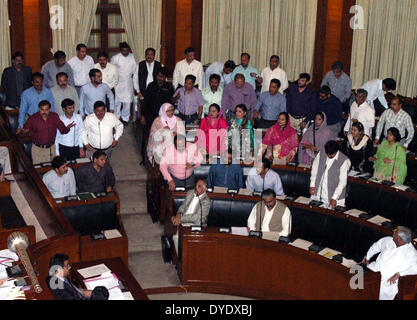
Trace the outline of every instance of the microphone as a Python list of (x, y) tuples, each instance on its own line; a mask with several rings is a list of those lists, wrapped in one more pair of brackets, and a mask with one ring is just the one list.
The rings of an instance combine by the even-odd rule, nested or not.
[(309, 205), (314, 206), (320, 207), (323, 203), (322, 198), (322, 193), (323, 187), (322, 185), (324, 180), (324, 176), (327, 169), (327, 163), (325, 166), (324, 172), (321, 179), (320, 184), (319, 186), (320, 190), (319, 200), (315, 200), (311, 201)]
[(191, 232), (193, 232), (197, 233), (202, 232), (203, 228), (202, 217), (203, 219), (202, 204), (201, 206), (200, 196), (197, 195), (198, 201), (199, 201), (200, 213), (200, 226), (194, 226), (191, 228)]
[(232, 194), (231, 196), (231, 200), (229, 208), (228, 217), (228, 222), (229, 220), (228, 227), (223, 227), (219, 228), (219, 233), (230, 233), (231, 231), (231, 221), (232, 207), (234, 199), (235, 194)]
[[(234, 177), (233, 181), (234, 179), (234, 184), (233, 188), (229, 189), (228, 192), (230, 194), (238, 194), (240, 188), (239, 187), (238, 179), (237, 174), (238, 173), (235, 173)], [(230, 167), (229, 168), (230, 170)]]
[(395, 182), (393, 180), (395, 168), (397, 153), (398, 149), (398, 145), (397, 144), (395, 151), (395, 153), (393, 165), (391, 177), (391, 181), (386, 180), (382, 181), (381, 185), (382, 184), (387, 186), (391, 186), (395, 185)]

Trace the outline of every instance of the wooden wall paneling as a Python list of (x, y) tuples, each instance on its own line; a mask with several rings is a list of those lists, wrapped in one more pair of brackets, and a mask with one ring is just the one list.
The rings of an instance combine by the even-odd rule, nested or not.
[(327, 8), (325, 46), (325, 51), (323, 67), (322, 77), (330, 70), (332, 65), (335, 61), (339, 60), (339, 54), (341, 35), (341, 27), (343, 6), (343, 0), (329, 0), (328, 3)]
[(173, 73), (176, 61), (175, 57), (176, 47), (176, 20), (177, 4), (177, 0), (163, 0), (162, 9), (162, 23), (161, 46), (162, 44), (161, 53), (161, 61), (169, 70), (170, 75)]
[(352, 52), (353, 42), (353, 30), (350, 26), (350, 21), (352, 17), (350, 13), (350, 8), (356, 4), (356, 0), (343, 0), (343, 6), (342, 21), (341, 28), (342, 28), (340, 37), (339, 56), (340, 61), (344, 64), (344, 72), (350, 75), (351, 67)]
[(191, 38), (191, 45), (196, 51), (196, 59), (200, 61), (201, 59), (202, 38), (203, 8), (203, 0), (193, 0), (192, 3), (192, 15), (191, 19), (192, 23)]
[(25, 36), (24, 40), (25, 44), (25, 55), (26, 65), (31, 66), (34, 73), (35, 72), (40, 71), (41, 67), (40, 58), (41, 53), (40, 38), (40, 23), (39, 0), (24, 0), (23, 12)]
[(327, 24), (327, 10), (328, 0), (318, 0), (317, 13), (317, 19), (316, 26), (315, 47), (313, 69), (313, 88), (319, 88), (321, 83), (324, 67), (325, 45), (325, 39)]
[(53, 59), (53, 55), (51, 51), (53, 45), (52, 42), (52, 31), (50, 27), (50, 20), (49, 7), (48, 0), (39, 0), (39, 23), (40, 33), (42, 36), (40, 39), (40, 64), (41, 66), (47, 62)]
[(24, 53), (25, 51), (25, 41), (21, 41), (23, 40), (25, 35), (24, 30), (23, 4), (23, 0), (9, 0), (8, 4), (9, 8), (9, 17), (11, 21), (11, 28), (10, 32), (11, 40), (11, 49), (13, 53), (18, 51)]
[(176, 17), (177, 21), (176, 26), (176, 43), (175, 58), (176, 62), (184, 59), (184, 50), (191, 46), (192, 38), (192, 31), (191, 33), (192, 27), (192, 0), (177, 0), (177, 13)]

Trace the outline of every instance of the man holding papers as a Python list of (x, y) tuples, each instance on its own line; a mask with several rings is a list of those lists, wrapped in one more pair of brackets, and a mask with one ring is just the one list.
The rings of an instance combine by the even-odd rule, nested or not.
[(291, 225), (292, 219), (290, 210), (287, 206), (276, 199), (276, 193), (271, 189), (267, 189), (262, 194), (262, 201), (255, 205), (248, 219), (248, 228), (252, 231), (274, 232), (278, 232), (280, 237), (288, 237), (291, 232)]
[(311, 199), (322, 202), (328, 207), (334, 209), (338, 206), (345, 206), (346, 191), (348, 172), (351, 165), (350, 160), (342, 153), (338, 151), (338, 145), (336, 141), (329, 141), (325, 146), (325, 151), (320, 152), (315, 159), (312, 166), (310, 189)]
[[(412, 275), (417, 274), (417, 252), (412, 243), (412, 231), (405, 227), (399, 226), (395, 231), (393, 237), (385, 237), (372, 245), (363, 261), (372, 271), (381, 273), (380, 300), (393, 300), (396, 296), (398, 292), (398, 279), (403, 276)], [(379, 255), (375, 262), (370, 263), (371, 258), (377, 254)]]

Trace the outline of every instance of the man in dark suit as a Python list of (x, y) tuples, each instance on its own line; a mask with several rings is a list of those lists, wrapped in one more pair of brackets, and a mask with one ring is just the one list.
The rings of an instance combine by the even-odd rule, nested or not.
[(139, 93), (137, 91), (138, 99), (142, 99), (144, 97), (146, 90), (150, 83), (156, 81), (156, 77), (160, 71), (162, 67), (161, 63), (155, 60), (155, 56), (156, 52), (154, 48), (148, 48), (145, 52), (145, 60), (139, 63), (138, 71), (138, 75)]
[(69, 271), (71, 267), (69, 263), (69, 257), (64, 254), (56, 254), (51, 258), (50, 263), (50, 269), (49, 274), (50, 276), (47, 280), (48, 285), (53, 296), (55, 300), (87, 300), (91, 298), (92, 291), (82, 290), (78, 288), (68, 279)]
[(32, 86), (32, 70), (30, 67), (24, 66), (24, 57), (22, 53), (17, 52), (12, 55), (12, 66), (5, 69), (4, 70), (2, 75), (0, 91), (2, 91), (5, 93), (6, 97), (4, 104), (7, 106), (17, 108), (20, 106), (20, 99), (21, 95), (24, 91)]

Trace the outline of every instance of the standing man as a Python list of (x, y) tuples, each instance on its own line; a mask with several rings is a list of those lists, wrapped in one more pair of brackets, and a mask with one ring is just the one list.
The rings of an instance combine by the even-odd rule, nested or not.
[(287, 112), (286, 99), (280, 92), (281, 82), (277, 79), (271, 79), (269, 87), (269, 92), (264, 92), (261, 94), (255, 107), (254, 115), (255, 121), (255, 127), (258, 128), (268, 129), (277, 123), (277, 120), (280, 113)]
[(95, 64), (94, 68), (99, 70), (102, 74), (102, 82), (107, 85), (114, 94), (114, 89), (116, 86), (118, 82), (119, 74), (116, 66), (110, 63), (109, 64), (109, 59), (108, 54), (104, 52), (100, 52), (97, 57), (98, 58), (98, 62), (99, 63)]
[(290, 116), (291, 126), (301, 135), (303, 130), (306, 126), (307, 122), (313, 120), (316, 112), (317, 106), (316, 107), (317, 101), (316, 93), (309, 87), (311, 76), (306, 73), (301, 74), (299, 79), (297, 85), (291, 86), (287, 94), (287, 109)]
[(6, 96), (5, 105), (6, 106), (12, 107), (17, 109), (20, 105), (21, 101), (21, 96), (24, 91), (32, 86), (32, 71), (30, 67), (24, 66), (24, 57), (22, 53), (17, 52), (12, 55), (12, 66), (4, 69), (2, 76), (1, 85), (0, 90), (4, 92)]
[(196, 79), (194, 75), (187, 75), (185, 81), (185, 86), (178, 88), (174, 95), (174, 101), (178, 102), (179, 117), (188, 125), (193, 124), (198, 124), (201, 118), (203, 110), (203, 106), (205, 102), (201, 93), (200, 90), (194, 87)]
[(82, 138), (83, 121), (81, 115), (75, 113), (74, 101), (70, 99), (65, 99), (62, 103), (62, 109), (64, 112), (64, 114), (60, 116), (60, 120), (66, 125), (73, 123), (75, 123), (68, 134), (63, 135), (58, 131), (55, 143), (56, 147), (56, 154), (62, 156), (66, 161), (70, 161), (85, 157), (84, 147), (83, 143)]
[(336, 61), (332, 66), (332, 71), (329, 71), (325, 76), (322, 82), (321, 87), (326, 86), (330, 88), (331, 94), (338, 98), (342, 104), (349, 103), (350, 98), (352, 94), (352, 82), (350, 78), (347, 74), (343, 72), (344, 66), (342, 62)]
[(280, 81), (281, 85), (278, 91), (283, 95), (285, 90), (289, 87), (288, 77), (286, 72), (280, 68), (280, 59), (278, 55), (273, 55), (270, 59), (270, 65), (263, 70), (261, 76), (258, 80), (262, 85), (261, 93), (266, 92), (269, 90), (271, 80), (276, 79)]
[(185, 53), (185, 59), (177, 63), (174, 71), (173, 78), (173, 85), (175, 89), (184, 86), (186, 76), (191, 75), (195, 76), (196, 79), (195, 84), (201, 90), (203, 87), (203, 77), (204, 73), (202, 63), (196, 60), (195, 59), (195, 48), (187, 48), (184, 53)]
[(223, 90), (220, 86), (221, 78), (218, 74), (213, 74), (210, 76), (209, 83), (209, 87), (206, 88), (202, 90), (202, 95), (205, 101), (205, 103), (203, 107), (203, 113), (202, 118), (203, 118), (209, 114), (209, 109), (212, 104), (216, 104), (220, 106), (221, 107), (222, 100)]
[(39, 111), (39, 102), (46, 100), (50, 103), (52, 113), (55, 111), (54, 103), (54, 99), (51, 91), (43, 85), (44, 76), (40, 73), (34, 73), (32, 79), (33, 87), (28, 89), (23, 92), (21, 98), (21, 102), (19, 110), (19, 128), (23, 128), (26, 119), (26, 115), (30, 116), (34, 114)]
[(130, 46), (125, 42), (119, 44), (120, 53), (114, 56), (111, 61), (119, 70), (119, 80), (117, 85), (115, 89), (116, 96), (115, 101), (115, 114), (118, 119), (122, 118), (121, 119), (124, 126), (127, 126), (130, 119), (131, 113), (131, 105), (133, 101), (134, 93), (133, 79), (136, 69), (137, 65), (134, 56), (131, 52)]
[(350, 133), (353, 123), (360, 122), (364, 127), (365, 133), (368, 137), (372, 138), (372, 130), (375, 125), (375, 110), (366, 102), (368, 94), (364, 89), (357, 89), (355, 101), (352, 105), (350, 110), (349, 117), (344, 128), (344, 133), (346, 137), (348, 133)]
[(82, 44), (78, 44), (76, 48), (77, 54), (72, 58), (68, 62), (72, 69), (73, 70), (75, 87), (79, 96), (80, 96), (82, 87), (90, 82), (89, 75), (90, 70), (94, 68), (94, 61), (91, 56), (87, 55), (87, 49), (86, 45)]
[(393, 78), (389, 78), (381, 80), (378, 79), (369, 81), (360, 87), (368, 92), (367, 101), (370, 106), (375, 109), (375, 100), (378, 100), (381, 105), (382, 105), (383, 109), (379, 110), (375, 110), (377, 114), (382, 114), (382, 112), (389, 108), (388, 103), (385, 97), (385, 93), (387, 92), (396, 90), (397, 86), (396, 82)]
[(230, 123), (231, 119), (234, 117), (236, 106), (241, 104), (245, 104), (248, 110), (249, 114), (249, 118), (252, 118), (252, 111), (256, 105), (257, 99), (255, 91), (251, 85), (245, 82), (245, 76), (242, 74), (238, 74), (234, 77), (234, 81), (225, 87), (222, 98), (222, 110), (221, 108), (222, 116)]
[(334, 133), (335, 137), (338, 137), (341, 133), (342, 125), (341, 121), (342, 121), (343, 106), (339, 99), (331, 93), (331, 89), (327, 86), (323, 86), (319, 92), (319, 98), (317, 106), (317, 110), (326, 114), (327, 120), (327, 125), (330, 130)]
[(43, 65), (41, 72), (44, 76), (44, 85), (50, 89), (57, 85), (56, 77), (58, 73), (66, 73), (68, 78), (68, 83), (70, 86), (74, 86), (74, 82), (73, 71), (70, 65), (66, 61), (66, 54), (62, 51), (57, 51), (54, 55), (53, 60), (48, 62)]
[(104, 101), (97, 101), (94, 106), (94, 113), (87, 117), (84, 122), (84, 127), (82, 131), (82, 139), (87, 151), (85, 157), (90, 158), (95, 152), (100, 151), (105, 153), (110, 161), (112, 153), (123, 133), (123, 125), (117, 117), (112, 113), (107, 113)]
[(51, 90), (54, 100), (54, 104), (56, 107), (56, 111), (61, 117), (64, 113), (61, 107), (62, 103), (65, 99), (70, 99), (74, 101), (74, 108), (75, 108), (74, 112), (78, 114), (80, 103), (79, 97), (75, 88), (75, 87), (68, 85), (68, 75), (62, 72), (57, 74), (56, 79), (57, 85), (52, 88)]
[(159, 115), (159, 111), (161, 106), (165, 103), (172, 103), (172, 98), (174, 93), (174, 89), (171, 83), (166, 81), (168, 74), (168, 70), (166, 67), (162, 67), (156, 77), (156, 81), (152, 82), (147, 88), (144, 95), (144, 102), (142, 110), (141, 119), (141, 123), (144, 127), (142, 138), (142, 145), (141, 150), (143, 161), (142, 166), (147, 158), (147, 146), (149, 138), (151, 127), (154, 121)]
[(251, 57), (248, 53), (242, 53), (241, 56), (241, 65), (240, 65), (236, 68), (234, 70), (232, 74), (232, 77), (234, 80), (237, 74), (241, 74), (245, 77), (245, 81), (250, 84), (253, 88), (255, 91), (256, 89), (256, 84), (260, 79), (260, 75), (257, 69), (249, 65)]
[(148, 48), (145, 52), (145, 60), (140, 62), (135, 73), (134, 82), (134, 87), (139, 99), (142, 100), (145, 94), (147, 88), (152, 82), (156, 81), (157, 76), (160, 71), (162, 67), (161, 63), (155, 60), (156, 50), (152, 48)]
[(110, 89), (107, 85), (102, 83), (102, 73), (97, 69), (92, 69), (89, 73), (90, 78), (91, 82), (83, 87), (81, 91), (80, 104), (80, 114), (84, 117), (89, 115), (93, 113), (94, 105), (97, 101), (106, 101), (106, 97), (109, 101), (110, 105), (110, 110), (114, 112), (115, 106), (114, 98)]
[(232, 74), (234, 70), (236, 67), (235, 62), (231, 60), (229, 60), (225, 63), (218, 62), (214, 62), (206, 69), (205, 74), (204, 88), (205, 88), (209, 87), (209, 83), (211, 75), (216, 74), (220, 76), (220, 86), (222, 89), (227, 85), (233, 81)]
[(314, 160), (312, 167), (310, 189), (311, 199), (314, 200), (323, 202), (327, 207), (334, 209), (338, 206), (345, 207), (346, 189), (348, 174), (351, 164), (350, 160), (338, 149), (338, 145), (336, 141), (329, 141), (325, 146), (325, 152), (321, 151)]
[(50, 102), (45, 100), (39, 103), (39, 112), (31, 116), (25, 124), (23, 128), (19, 128), (17, 132), (18, 135), (22, 133), (26, 134), (30, 134), (33, 141), (32, 150), (32, 160), (34, 165), (38, 164), (51, 162), (56, 155), (56, 149), (55, 142), (58, 129), (63, 134), (69, 133), (71, 128), (76, 124), (73, 122), (66, 126), (64, 124), (56, 113), (51, 112), (51, 106)]
[(378, 145), (380, 140), (383, 129), (384, 129), (384, 136), (387, 137), (387, 133), (389, 129), (394, 127), (398, 129), (402, 138), (401, 142), (403, 145), (405, 150), (407, 151), (409, 145), (413, 139), (415, 131), (414, 126), (412, 120), (410, 116), (407, 112), (402, 109), (402, 99), (399, 97), (395, 97), (391, 102), (391, 108), (385, 111), (382, 115), (378, 123), (376, 133), (376, 140), (374, 141), (374, 145)]

